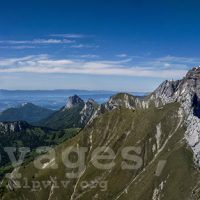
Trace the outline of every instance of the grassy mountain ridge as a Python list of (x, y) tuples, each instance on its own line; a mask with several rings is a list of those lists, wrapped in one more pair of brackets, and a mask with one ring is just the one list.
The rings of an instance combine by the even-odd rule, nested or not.
[(81, 117), (79, 113), (80, 113), (84, 106), (85, 105), (78, 105), (66, 110), (65, 111), (64, 107), (60, 110), (51, 115), (45, 119), (38, 123), (37, 124), (42, 126), (47, 127), (54, 129), (60, 129), (74, 127), (78, 127), (80, 128), (84, 126), (81, 123)]
[[(32, 163), (28, 164), (25, 168), (20, 169), (24, 177), (27, 177), (30, 184), (33, 179), (38, 181), (49, 180), (50, 176), (57, 177), (58, 180), (65, 180), (65, 173), (72, 170), (66, 168), (63, 163), (61, 157), (63, 151), (68, 147), (72, 145), (76, 147), (81, 146), (89, 147), (86, 156), (86, 168), (78, 179), (68, 180), (70, 181), (67, 189), (62, 187), (58, 188), (54, 188), (54, 183), (52, 182), (49, 187), (40, 189), (34, 192), (29, 189), (15, 189), (15, 191), (4, 193), (2, 199), (6, 200), (23, 197), (31, 200), (40, 199), (58, 200), (67, 199), (76, 200), (74, 199), (86, 200), (90, 199), (115, 200), (119, 199), (124, 200), (147, 200), (152, 199), (157, 200), (194, 199), (198, 199), (198, 195), (196, 188), (198, 189), (199, 174), (193, 165), (192, 152), (188, 149), (184, 139), (185, 128), (183, 124), (183, 117), (179, 115), (179, 103), (172, 103), (159, 108), (153, 107), (146, 109), (139, 109), (133, 110), (121, 107), (105, 113), (94, 119), (92, 123), (87, 126), (76, 136), (59, 145), (55, 148), (56, 152), (55, 162), (51, 166), (57, 164), (59, 169), (49, 169), (37, 170)], [(114, 162), (117, 164), (110, 170), (98, 170), (92, 165), (91, 155), (94, 149), (103, 145), (112, 148), (116, 155)], [(142, 151), (139, 154), (143, 161), (141, 167), (136, 170), (122, 170), (121, 165), (124, 160), (121, 155), (122, 148), (132, 146), (141, 147)], [(165, 160), (166, 164), (160, 175), (156, 177), (155, 173), (160, 160)], [(103, 181), (107, 181), (107, 191), (101, 191), (99, 185)], [(84, 190), (81, 185), (82, 181), (87, 181), (89, 184)], [(98, 186), (94, 187), (93, 182), (96, 181)]]

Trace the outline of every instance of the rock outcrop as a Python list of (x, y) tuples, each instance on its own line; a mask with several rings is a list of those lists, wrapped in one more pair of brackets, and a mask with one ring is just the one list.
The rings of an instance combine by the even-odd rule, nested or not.
[(83, 124), (87, 124), (88, 122), (91, 118), (91, 117), (94, 113), (98, 106), (98, 104), (92, 99), (88, 99), (85, 103), (84, 107), (80, 113), (81, 115), (81, 123)]
[(15, 133), (19, 132), (31, 127), (32, 126), (27, 123), (22, 121), (17, 121), (15, 122), (0, 122), (0, 134)]
[(116, 108), (123, 107), (134, 110), (139, 108), (144, 109), (148, 108), (151, 106), (161, 107), (167, 104), (176, 102), (180, 102), (180, 108), (179, 113), (184, 119), (184, 124), (187, 129), (185, 133), (185, 138), (188, 144), (192, 150), (194, 155), (194, 159), (196, 163), (200, 166), (200, 67), (195, 67), (189, 71), (183, 79), (174, 81), (169, 81), (167, 80), (162, 83), (154, 92), (147, 96), (143, 97), (135, 97), (129, 94), (123, 93), (118, 94), (110, 98), (108, 102), (100, 106), (94, 114), (91, 119), (94, 119), (106, 111), (104, 110), (111, 111)]
[(75, 106), (82, 105), (84, 104), (84, 102), (79, 96), (76, 95), (68, 97), (67, 104), (66, 102), (65, 109), (70, 109)]
[(192, 69), (191, 69), (182, 80), (174, 81), (166, 81), (161, 84), (150, 97), (152, 99), (159, 104), (165, 104), (173, 102), (178, 102), (180, 103), (182, 112), (184, 116), (185, 122), (185, 124), (187, 128), (185, 135), (188, 144), (191, 148), (194, 154), (194, 158), (196, 163), (200, 166), (200, 67), (196, 67)]

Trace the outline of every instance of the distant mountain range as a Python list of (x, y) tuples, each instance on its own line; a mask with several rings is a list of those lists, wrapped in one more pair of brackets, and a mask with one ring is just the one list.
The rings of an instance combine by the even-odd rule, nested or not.
[(17, 107), (13, 108), (6, 109), (6, 110), (0, 113), (0, 121), (6, 122), (5, 121), (9, 122), (18, 121), (25, 121), (31, 123), (37, 122), (49, 116), (55, 112), (49, 109), (43, 108), (39, 106), (37, 106), (31, 103), (25, 103)]
[[(67, 97), (72, 96), (76, 94), (82, 98), (85, 101), (90, 98), (94, 99), (96, 102), (101, 103), (106, 102), (109, 98), (111, 96), (117, 93), (118, 92), (112, 91), (101, 91), (75, 90), (29, 90), (31, 91), (25, 90), (0, 90), (0, 112), (6, 109), (13, 107), (15, 107), (21, 104), (29, 102), (42, 107), (54, 110), (58, 110), (65, 105), (66, 99)], [(132, 93), (130, 94), (139, 95), (144, 95), (144, 93)]]
[(69, 97), (66, 103), (61, 109), (57, 111), (53, 111), (49, 109), (43, 108), (39, 106), (35, 105), (31, 103), (25, 103), (17, 107), (7, 109), (1, 113), (0, 114), (0, 121), (4, 122), (8, 122), (25, 121), (33, 125), (34, 125), (51, 128), (51, 129), (55, 129), (78, 128), (83, 128), (87, 123), (94, 112), (98, 107), (98, 104), (92, 99), (88, 99), (86, 102), (76, 95)]

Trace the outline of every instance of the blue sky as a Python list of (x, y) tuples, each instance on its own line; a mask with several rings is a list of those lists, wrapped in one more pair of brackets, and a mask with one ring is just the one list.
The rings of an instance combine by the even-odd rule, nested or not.
[(199, 10), (200, 6), (200, 2), (196, 0), (168, 0), (164, 1), (134, 0), (125, 0), (121, 1), (107, 0), (54, 0), (50, 1), (44, 0), (19, 0), (17, 1), (5, 0), (1, 1), (0, 10), (0, 88), (7, 89), (75, 89), (131, 91), (140, 91), (144, 92), (153, 91), (164, 79), (178, 79), (185, 75), (186, 71), (194, 66), (200, 65), (200, 53), (199, 49), (200, 43), (200, 14)]

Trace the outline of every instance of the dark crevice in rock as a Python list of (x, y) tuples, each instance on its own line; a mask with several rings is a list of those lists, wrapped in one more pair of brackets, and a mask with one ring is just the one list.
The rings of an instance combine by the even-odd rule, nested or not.
[(193, 114), (199, 118), (200, 118), (200, 100), (197, 95), (196, 93), (195, 93), (192, 100)]

